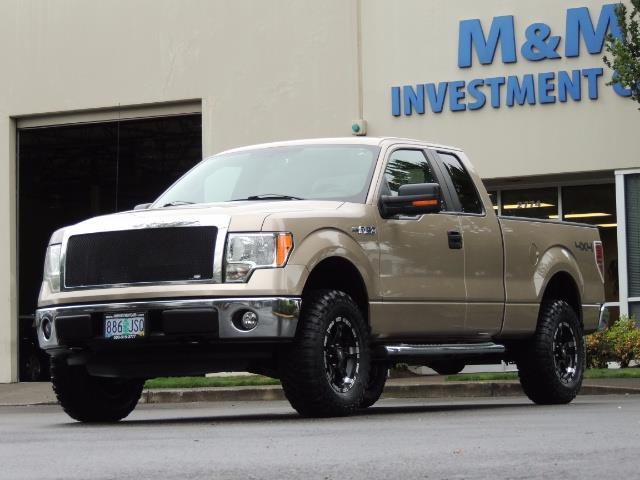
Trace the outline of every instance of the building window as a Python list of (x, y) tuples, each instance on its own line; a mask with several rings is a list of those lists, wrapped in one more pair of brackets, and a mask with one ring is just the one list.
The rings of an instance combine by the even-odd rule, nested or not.
[(495, 213), (498, 214), (499, 209), (498, 208), (498, 192), (496, 191), (489, 191), (487, 192), (489, 196)]
[(512, 190), (503, 190), (501, 193), (501, 204), (502, 214), (506, 216), (511, 216), (544, 219), (558, 219), (558, 192), (557, 188), (538, 188), (534, 189)]
[(600, 185), (562, 187), (563, 220), (590, 224), (599, 226), (601, 228), (613, 228), (617, 227), (615, 191), (613, 184), (603, 184)]

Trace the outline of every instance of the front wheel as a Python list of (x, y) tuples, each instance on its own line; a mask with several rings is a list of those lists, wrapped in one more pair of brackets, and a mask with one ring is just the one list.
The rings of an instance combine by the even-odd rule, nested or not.
[(542, 303), (537, 330), (535, 335), (518, 355), (517, 366), (518, 366), (520, 382), (525, 393), (536, 404), (564, 404), (572, 401), (581, 388), (585, 366), (585, 347), (582, 328), (575, 312), (565, 300), (552, 300)]
[(83, 366), (68, 366), (66, 360), (61, 358), (53, 358), (51, 364), (51, 377), (53, 389), (60, 404), (64, 410), (71, 418), (83, 422), (116, 422), (128, 416), (133, 410), (137, 404), (142, 392), (144, 380), (97, 377), (89, 375)]
[(379, 399), (383, 393), (388, 375), (388, 366), (386, 363), (376, 362), (371, 364), (369, 378), (363, 397), (360, 408), (367, 408), (375, 404)]
[(370, 367), (368, 337), (368, 330), (361, 312), (351, 297), (343, 292), (335, 290), (320, 290), (311, 293), (303, 299), (303, 309), (294, 343), (280, 357), (280, 377), (285, 395), (294, 409), (304, 416), (313, 417), (323, 417), (348, 415), (360, 407), (368, 380)]

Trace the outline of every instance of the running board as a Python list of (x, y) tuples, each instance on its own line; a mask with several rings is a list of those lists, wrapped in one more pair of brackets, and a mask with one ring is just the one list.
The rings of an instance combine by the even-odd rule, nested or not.
[(490, 342), (485, 343), (461, 344), (409, 344), (387, 345), (379, 347), (376, 351), (376, 357), (380, 357), (393, 360), (412, 359), (433, 359), (455, 357), (459, 358), (485, 356), (495, 355), (499, 356), (505, 353), (505, 346)]

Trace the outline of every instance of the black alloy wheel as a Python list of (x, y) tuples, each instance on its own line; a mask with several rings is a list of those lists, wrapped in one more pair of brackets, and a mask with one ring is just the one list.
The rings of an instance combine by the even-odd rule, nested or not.
[(349, 319), (341, 316), (338, 316), (330, 322), (325, 332), (324, 341), (324, 360), (327, 379), (333, 389), (340, 393), (344, 393), (353, 388), (359, 374), (360, 366), (360, 349), (357, 333)]
[(556, 373), (561, 382), (565, 384), (572, 384), (578, 371), (578, 356), (577, 341), (574, 333), (570, 325), (566, 322), (561, 322), (556, 329), (553, 340), (553, 353)]

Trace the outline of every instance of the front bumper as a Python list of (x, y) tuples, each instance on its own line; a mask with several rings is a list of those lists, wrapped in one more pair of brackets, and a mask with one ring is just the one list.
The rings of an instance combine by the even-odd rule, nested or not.
[[(36, 326), (40, 347), (46, 350), (59, 348), (85, 346), (91, 343), (114, 342), (159, 342), (181, 338), (193, 340), (269, 340), (290, 339), (295, 336), (302, 300), (298, 297), (251, 297), (249, 298), (209, 298), (124, 302), (59, 306), (38, 309), (36, 313)], [(118, 341), (104, 339), (104, 314), (115, 312), (144, 312), (146, 317), (145, 335), (142, 339)], [(237, 328), (233, 321), (246, 310), (257, 313), (258, 321), (256, 327), (248, 331)], [(44, 335), (44, 326), (48, 321), (51, 332), (48, 338)]]

